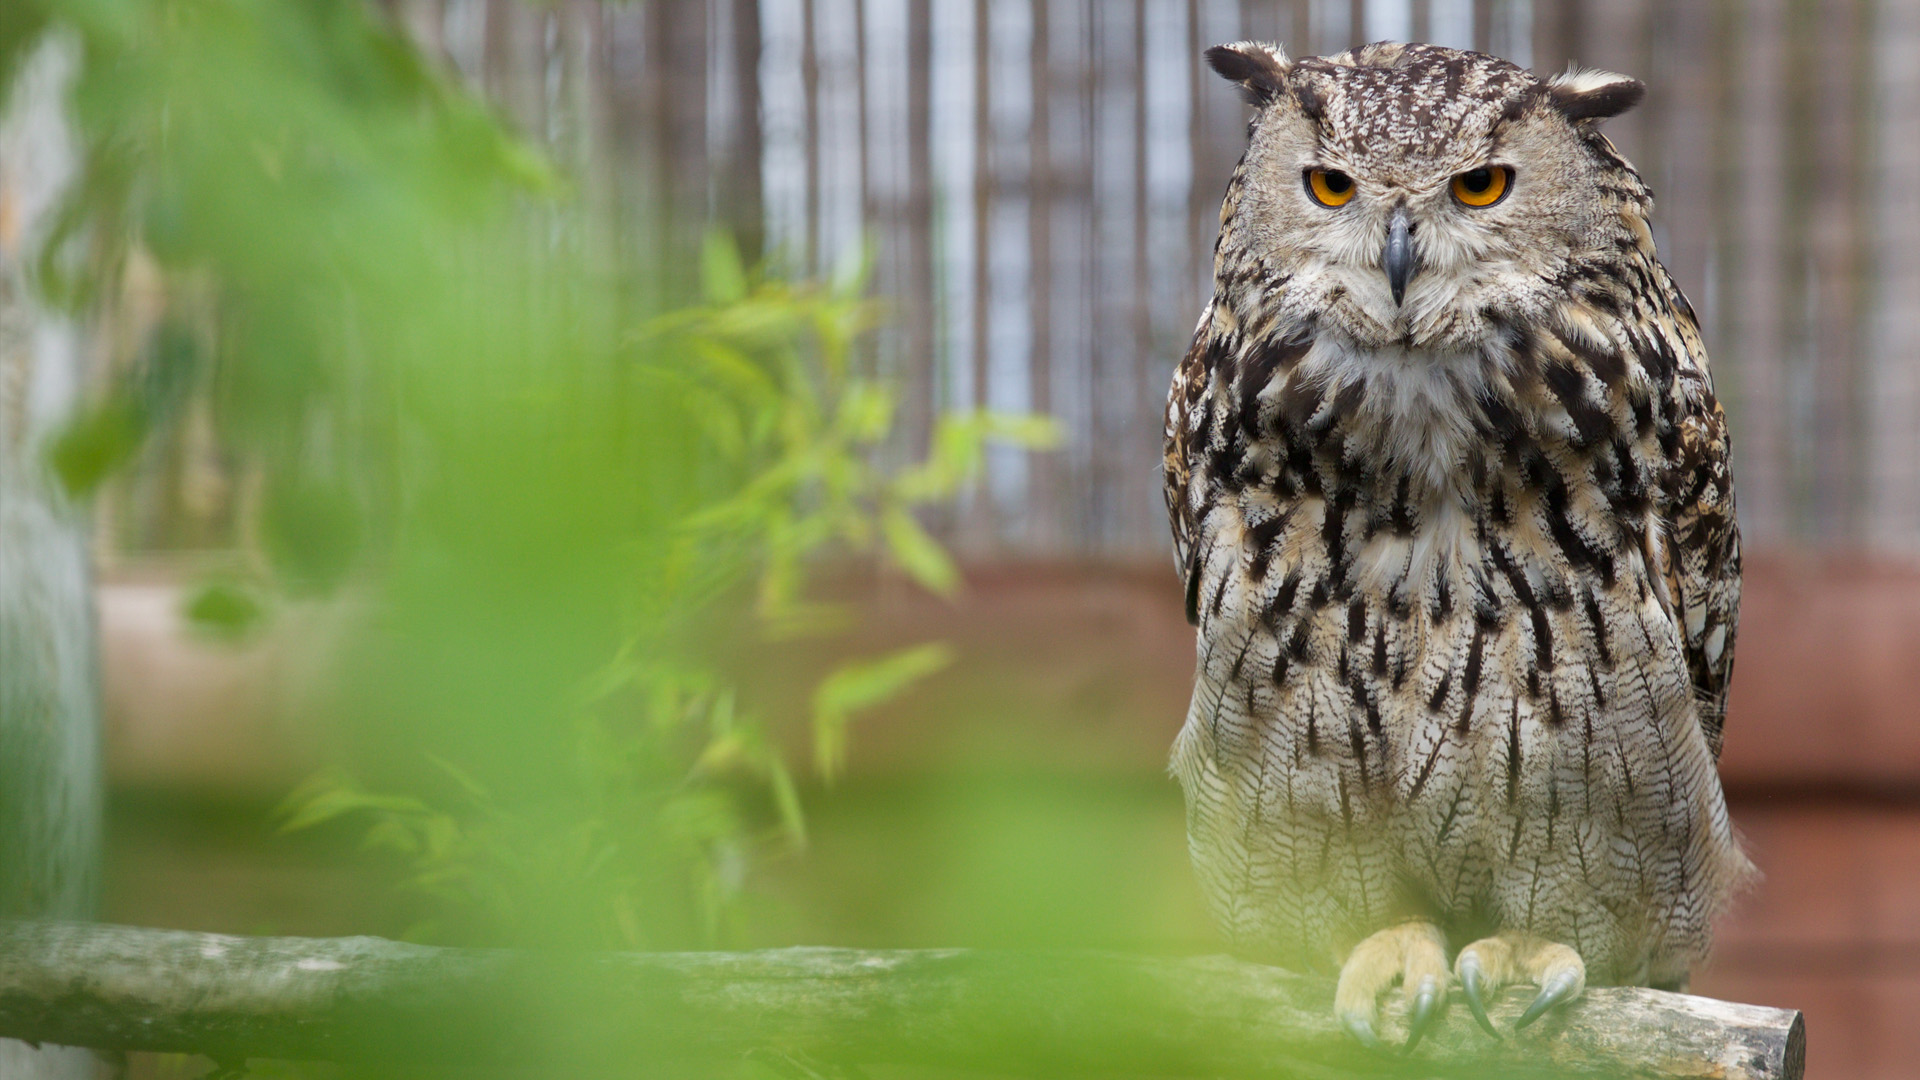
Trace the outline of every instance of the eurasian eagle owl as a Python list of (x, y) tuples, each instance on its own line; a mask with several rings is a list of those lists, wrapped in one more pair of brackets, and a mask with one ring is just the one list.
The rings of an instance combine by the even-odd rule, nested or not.
[(1293, 60), (1270, 44), (1242, 43), (1209, 50), (1210, 65), (1246, 90), (1258, 112), (1222, 205), (1213, 294), (1173, 382), (1166, 417), (1165, 487), (1191, 620), (1198, 626), (1197, 686), (1172, 761), (1187, 798), (1190, 851), (1217, 918), (1240, 948), (1286, 965), (1340, 970), (1335, 1010), (1357, 1038), (1375, 1042), (1377, 994), (1404, 979), (1414, 1042), (1444, 1003), (1454, 977), (1483, 1027), (1487, 995), (1512, 981), (1541, 987), (1520, 1026), (1594, 982), (1679, 985), (1708, 948), (1711, 922), (1751, 868), (1735, 841), (1716, 770), (1737, 617), (1739, 554), (1725, 430), (1694, 313), (1654, 253), (1648, 188), (1596, 127), (1640, 100), (1642, 84), (1615, 74), (1575, 71), (1546, 81), (1492, 56), (1426, 45), (1373, 44), (1333, 57)]

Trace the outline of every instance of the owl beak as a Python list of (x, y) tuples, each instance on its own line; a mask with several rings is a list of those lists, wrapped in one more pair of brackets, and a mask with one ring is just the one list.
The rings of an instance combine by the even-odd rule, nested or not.
[(1416, 271), (1419, 256), (1412, 237), (1412, 225), (1404, 206), (1396, 206), (1392, 212), (1388, 226), (1387, 240), (1383, 255), (1383, 264), (1396, 306), (1402, 303), (1407, 284)]

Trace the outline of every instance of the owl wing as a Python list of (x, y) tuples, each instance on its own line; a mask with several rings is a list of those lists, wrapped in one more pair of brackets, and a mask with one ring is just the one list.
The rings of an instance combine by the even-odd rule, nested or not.
[(1187, 620), (1196, 626), (1200, 565), (1193, 545), (1201, 513), (1192, 500), (1191, 480), (1196, 456), (1204, 449), (1203, 402), (1211, 376), (1211, 350), (1207, 332), (1212, 323), (1213, 305), (1209, 303), (1187, 352), (1174, 373), (1165, 410), (1163, 476), (1164, 492), (1173, 538), (1176, 564), (1185, 581)]
[(1672, 370), (1671, 383), (1661, 395), (1660, 440), (1666, 459), (1662, 492), (1669, 543), (1667, 575), (1696, 698), (1699, 721), (1716, 760), (1720, 754), (1737, 627), (1740, 592), (1740, 548), (1730, 465), (1730, 448), (1724, 413), (1714, 394), (1701, 342), (1688, 305), (1675, 289), (1678, 310), (1672, 313), (1673, 345), (1649, 368)]

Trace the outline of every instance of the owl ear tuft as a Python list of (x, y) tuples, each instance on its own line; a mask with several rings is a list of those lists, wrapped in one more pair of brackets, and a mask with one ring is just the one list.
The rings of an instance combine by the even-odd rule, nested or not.
[(1205, 54), (1210, 66), (1223, 77), (1238, 84), (1246, 94), (1250, 102), (1257, 106), (1269, 103), (1284, 90), (1286, 74), (1292, 66), (1292, 61), (1278, 45), (1247, 41), (1211, 47)]
[(1637, 105), (1644, 97), (1646, 89), (1642, 82), (1626, 76), (1604, 71), (1571, 68), (1566, 72), (1555, 76), (1546, 83), (1547, 95), (1552, 104), (1570, 121), (1579, 122), (1597, 121), (1619, 115)]

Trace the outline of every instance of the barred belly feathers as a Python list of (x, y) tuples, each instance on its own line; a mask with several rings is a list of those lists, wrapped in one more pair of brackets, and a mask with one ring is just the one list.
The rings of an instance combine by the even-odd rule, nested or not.
[(1187, 799), (1190, 852), (1217, 919), (1241, 951), (1290, 967), (1341, 971), (1337, 1011), (1357, 1038), (1375, 1040), (1374, 996), (1400, 981), (1415, 1000), (1410, 1042), (1458, 984), (1484, 1026), (1486, 996), (1507, 981), (1542, 987), (1527, 1022), (1594, 982), (1679, 986), (1708, 951), (1712, 921), (1751, 870), (1732, 833), (1717, 771), (1739, 600), (1739, 552), (1725, 428), (1693, 311), (1655, 255), (1647, 187), (1596, 126), (1639, 100), (1641, 84), (1619, 75), (1576, 71), (1547, 81), (1491, 56), (1425, 45), (1375, 44), (1333, 57), (1290, 59), (1276, 46), (1243, 42), (1210, 50), (1209, 61), (1254, 103), (1250, 142), (1222, 205), (1213, 294), (1173, 382), (1166, 415), (1165, 488), (1190, 620), (1198, 627), (1196, 690), (1172, 760)]

